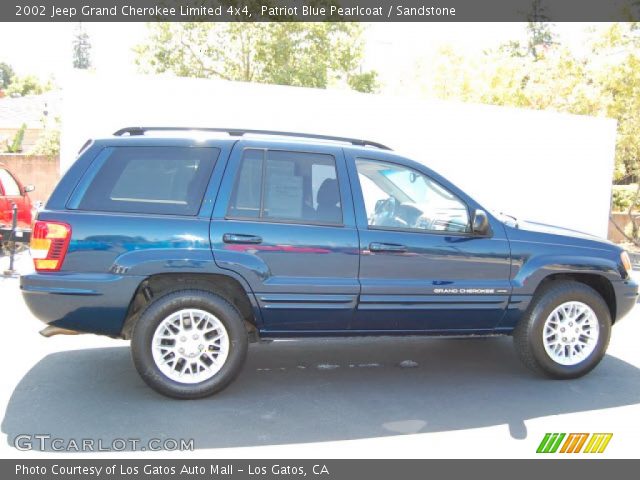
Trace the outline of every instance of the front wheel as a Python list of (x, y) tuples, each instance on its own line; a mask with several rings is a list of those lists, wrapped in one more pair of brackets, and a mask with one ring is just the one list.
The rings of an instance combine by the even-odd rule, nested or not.
[(590, 287), (581, 283), (570, 281), (553, 281), (546, 285), (535, 296), (528, 310), (514, 331), (514, 343), (520, 358), (526, 366), (537, 372), (556, 379), (567, 379), (580, 377), (592, 370), (602, 359), (608, 346), (611, 330), (611, 318), (608, 307), (600, 295)]
[(247, 333), (242, 318), (236, 308), (220, 296), (201, 290), (182, 290), (165, 295), (152, 302), (141, 315), (133, 329), (131, 347), (135, 366), (144, 381), (155, 390), (170, 397), (184, 399), (194, 399), (209, 396), (225, 388), (237, 375), (241, 369), (246, 356), (248, 345)]

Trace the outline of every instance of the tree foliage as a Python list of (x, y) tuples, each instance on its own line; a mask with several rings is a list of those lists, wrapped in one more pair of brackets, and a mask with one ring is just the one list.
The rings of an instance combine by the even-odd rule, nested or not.
[[(545, 109), (576, 114), (610, 117), (617, 120), (617, 129), (614, 181), (618, 183), (629, 183), (640, 178), (640, 29), (636, 23), (615, 23), (594, 37), (583, 55), (579, 56), (554, 40), (555, 36), (549, 29), (529, 24), (527, 48), (518, 42), (512, 42), (485, 53), (479, 58), (464, 57), (450, 49), (442, 51), (434, 75), (429, 93), (439, 98), (536, 109)], [(635, 227), (638, 220), (633, 212), (639, 207), (640, 188), (629, 203), (628, 213), (634, 219), (633, 240), (640, 244), (640, 226)], [(532, 50), (530, 45), (539, 45)]]
[(35, 75), (26, 75), (24, 76), (14, 76), (11, 81), (6, 90), (7, 94), (11, 96), (15, 96), (36, 95), (41, 94), (53, 88), (52, 81), (42, 82)]
[(89, 36), (83, 29), (81, 24), (79, 24), (75, 32), (72, 44), (73, 50), (73, 68), (80, 69), (88, 69), (91, 65), (91, 57), (90, 53), (91, 49), (91, 44)]
[(32, 150), (29, 153), (33, 155), (46, 155), (50, 156), (59, 155), (60, 151), (61, 120), (59, 116), (56, 116), (52, 119), (46, 115), (41, 118), (43, 130)]
[(297, 22), (261, 22), (252, 23), (240, 22), (218, 23), (193, 22), (189, 23), (154, 23), (149, 25), (149, 36), (145, 43), (136, 47), (137, 63), (142, 71), (158, 73), (169, 72), (182, 76), (208, 78), (321, 88), (340, 85), (362, 92), (373, 92), (377, 87), (376, 72), (362, 70), (363, 49), (362, 28), (359, 24), (324, 22), (311, 23)]
[(11, 82), (14, 76), (14, 72), (12, 67), (8, 64), (4, 62), (0, 62), (0, 90), (7, 88)]
[(11, 141), (6, 140), (5, 151), (7, 153), (17, 153), (22, 152), (23, 143), (25, 134), (27, 127), (27, 125), (23, 123), (20, 127), (16, 132), (16, 133)]

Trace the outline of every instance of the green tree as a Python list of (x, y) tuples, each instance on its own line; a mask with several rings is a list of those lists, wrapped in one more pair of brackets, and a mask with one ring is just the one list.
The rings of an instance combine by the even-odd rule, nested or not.
[(0, 89), (6, 89), (11, 82), (14, 76), (14, 72), (11, 66), (4, 62), (0, 62)]
[(376, 72), (362, 70), (363, 49), (362, 28), (359, 24), (342, 22), (319, 22), (315, 23), (293, 22), (278, 22), (250, 23), (240, 22), (218, 23), (193, 22), (189, 23), (154, 23), (149, 25), (149, 36), (145, 43), (136, 47), (137, 63), (142, 71), (158, 73), (171, 72), (179, 76), (206, 78), (218, 78), (230, 80), (321, 88), (336, 85), (342, 85), (359, 91), (370, 92), (377, 88)]
[[(637, 182), (637, 187), (631, 195), (625, 194), (624, 202), (633, 227), (628, 239), (640, 246), (640, 216), (635, 213), (640, 206), (640, 27), (634, 23), (616, 23), (608, 27), (590, 42), (585, 57), (579, 57), (557, 42), (550, 43), (535, 56), (513, 48), (514, 42), (484, 53), (480, 58), (468, 58), (450, 50), (443, 50), (437, 62), (433, 79), (424, 79), (433, 84), (427, 93), (439, 98), (534, 109), (540, 109), (613, 118), (617, 120), (614, 183)], [(620, 203), (622, 197), (618, 194), (612, 199)]]
[(519, 41), (515, 40), (507, 42), (498, 49), (503, 53), (506, 53), (511, 56), (518, 57), (530, 56), (536, 60), (540, 59), (549, 48), (556, 43), (556, 35), (553, 29), (553, 24), (548, 22), (550, 19), (547, 14), (547, 10), (542, 0), (532, 0), (531, 9), (527, 16), (528, 21), (526, 30), (527, 36), (526, 46)]
[(621, 232), (631, 241), (640, 246), (640, 216), (637, 212), (640, 202), (640, 42), (638, 35), (640, 30), (638, 23), (619, 23), (611, 26), (594, 46), (593, 51), (601, 60), (602, 66), (598, 73), (596, 80), (601, 87), (603, 103), (606, 115), (617, 120), (618, 124), (616, 143), (616, 160), (615, 179), (623, 184), (633, 180), (637, 184), (632, 199), (627, 208), (627, 213), (632, 226), (630, 234)]
[(51, 82), (41, 83), (37, 77), (33, 75), (27, 75), (23, 76), (14, 76), (11, 82), (6, 90), (8, 95), (14, 95), (23, 96), (33, 94), (41, 94), (46, 91), (51, 90), (52, 86)]
[(74, 34), (72, 45), (73, 47), (73, 67), (77, 69), (88, 69), (91, 65), (91, 59), (90, 55), (91, 45), (89, 35), (84, 31), (81, 23), (79, 23)]
[(533, 0), (532, 5), (532, 9), (528, 17), (529, 22), (527, 26), (528, 40), (527, 47), (528, 53), (537, 59), (543, 54), (544, 50), (553, 44), (555, 40), (555, 35), (552, 30), (552, 24), (549, 23), (549, 18), (547, 14), (547, 10), (542, 0)]

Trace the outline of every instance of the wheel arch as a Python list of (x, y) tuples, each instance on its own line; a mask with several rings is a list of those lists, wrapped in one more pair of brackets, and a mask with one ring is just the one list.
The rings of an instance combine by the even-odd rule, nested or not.
[(593, 273), (571, 272), (565, 272), (561, 273), (553, 273), (546, 276), (539, 283), (534, 292), (534, 296), (547, 287), (551, 282), (560, 281), (573, 281), (587, 285), (597, 292), (604, 300), (609, 310), (611, 318), (611, 322), (614, 324), (617, 316), (617, 308), (615, 291), (610, 280), (605, 276)]
[(230, 275), (174, 272), (155, 274), (148, 277), (140, 283), (130, 303), (120, 336), (125, 339), (130, 339), (136, 321), (145, 308), (155, 299), (176, 291), (190, 289), (202, 290), (220, 295), (237, 308), (244, 320), (247, 330), (252, 337), (257, 338), (260, 320), (259, 309), (252, 293), (237, 279)]

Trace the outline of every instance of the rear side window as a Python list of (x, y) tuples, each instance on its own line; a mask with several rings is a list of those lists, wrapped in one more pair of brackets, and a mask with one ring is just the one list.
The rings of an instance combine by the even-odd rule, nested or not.
[(78, 210), (157, 214), (196, 215), (199, 209), (214, 166), (219, 154), (219, 149), (208, 147), (112, 147), (95, 162), (100, 162), (97, 169), (90, 169), (90, 178), (83, 179), (83, 194), (77, 205)]
[(228, 216), (234, 218), (258, 219), (297, 223), (342, 224), (342, 210), (334, 157), (326, 154), (285, 151), (271, 151), (248, 149), (244, 152), (228, 211)]

